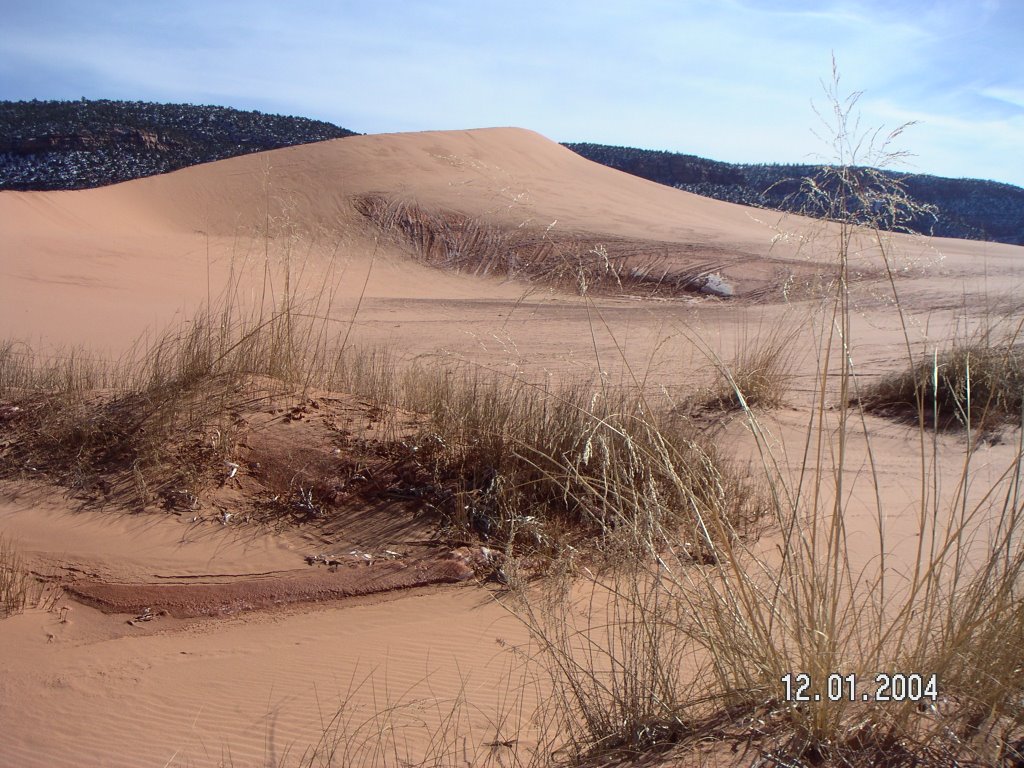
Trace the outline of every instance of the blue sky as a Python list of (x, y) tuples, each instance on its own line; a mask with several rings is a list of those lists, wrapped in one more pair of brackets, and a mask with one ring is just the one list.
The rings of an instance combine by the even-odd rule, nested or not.
[(819, 124), (811, 103), (826, 107), (821, 82), (829, 80), (834, 52), (845, 91), (864, 91), (858, 104), (862, 128), (891, 128), (916, 120), (897, 146), (914, 154), (905, 169), (945, 175), (984, 178), (1024, 185), (1024, 3), (1020, 0), (639, 0), (632, 2), (503, 0), (273, 2), (41, 0), (35, 3), (0, 0), (4, 20), (0, 43), (0, 99), (105, 98), (207, 103), (320, 118), (366, 133), (512, 125), (530, 128), (558, 141), (589, 141), (686, 152), (729, 161), (820, 161), (831, 149), (814, 135)]

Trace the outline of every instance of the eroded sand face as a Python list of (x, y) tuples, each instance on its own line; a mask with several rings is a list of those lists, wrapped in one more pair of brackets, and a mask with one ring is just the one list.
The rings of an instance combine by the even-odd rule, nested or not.
[[(663, 298), (580, 296), (549, 286), (448, 272), (414, 262), (408, 245), (377, 234), (352, 205), (359, 195), (384, 194), (514, 227), (528, 226), (677, 245), (680, 263), (688, 259), (750, 291), (784, 281), (786, 265), (801, 276), (829, 269), (831, 231), (819, 224), (699, 198), (597, 166), (528, 131), (498, 130), (360, 137), (239, 158), (95, 191), (0, 194), (0, 329), (46, 350), (81, 345), (111, 360), (233, 285), (233, 300), (247, 306), (280, 294), (283, 262), (292, 263), (291, 288), (298, 296), (332, 294), (324, 312), (361, 343), (388, 345), (406, 359), (433, 358), (557, 378), (603, 374), (611, 381), (639, 381), (657, 396), (680, 397), (711, 375), (703, 344), (728, 357), (743, 334), (787, 322), (806, 360), (795, 379), (790, 407), (768, 421), (781, 452), (797, 458), (814, 384), (814, 304), (766, 299), (725, 301), (699, 294)], [(445, 704), (466, 693), (478, 743), (502, 741), (493, 724), (508, 682), (509, 654), (497, 643), (524, 645), (528, 634), (487, 589), (449, 560), (431, 586), (366, 597), (334, 589), (340, 576), (305, 559), (343, 541), (345, 551), (415, 547), (392, 530), (390, 539), (326, 541), (301, 530), (275, 532), (171, 515), (127, 515), (79, 509), (80, 502), (32, 483), (1, 488), (0, 530), (17, 541), (33, 571), (76, 579), (89, 605), (66, 596), (50, 611), (34, 609), (0, 623), (0, 765), (274, 765), (315, 743), (342, 700), (362, 718), (400, 700), (409, 722), (439, 723)], [(894, 238), (899, 288), (915, 339), (947, 335), (965, 306), (1010, 296), (1021, 281), (1024, 249), (1001, 245)], [(867, 376), (900, 366), (902, 328), (888, 305), (873, 251), (866, 247), (853, 261), (867, 275), (857, 286), (854, 359)], [(908, 428), (871, 418), (895, 550), (912, 552), (916, 434)], [(153, 599), (155, 618), (143, 618), (146, 591), (123, 588), (105, 603), (96, 584), (141, 585), (156, 591), (192, 583), (214, 593), (256, 583), (261, 596), (252, 610), (224, 610), (216, 620)], [(875, 539), (868, 496), (852, 495), (848, 525), (868, 553)], [(292, 604), (266, 585), (296, 578), (321, 604)], [(411, 754), (428, 747), (431, 728), (404, 728)], [(1012, 451), (997, 444), (980, 457), (996, 472)], [(750, 454), (741, 423), (727, 427), (740, 457)], [(403, 568), (381, 560), (381, 577)], [(351, 762), (379, 763), (366, 751)]]

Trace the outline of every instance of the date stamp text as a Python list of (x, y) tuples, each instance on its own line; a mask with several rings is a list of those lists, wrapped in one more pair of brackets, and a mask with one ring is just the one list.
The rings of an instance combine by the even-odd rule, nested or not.
[(938, 697), (937, 675), (924, 675), (916, 673), (878, 673), (870, 684), (862, 683), (856, 674), (831, 673), (822, 681), (813, 680), (811, 675), (804, 673), (787, 673), (781, 677), (784, 700), (791, 702), (847, 701), (856, 702), (884, 701), (901, 702), (936, 701)]

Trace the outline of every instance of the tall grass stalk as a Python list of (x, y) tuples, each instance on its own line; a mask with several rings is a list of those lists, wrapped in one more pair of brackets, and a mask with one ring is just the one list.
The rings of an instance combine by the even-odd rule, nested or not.
[[(882, 185), (886, 177), (853, 169), (868, 157), (875, 162), (896, 156), (887, 149), (901, 131), (883, 137), (857, 135), (854, 115), (858, 94), (841, 98), (836, 75), (828, 95), (837, 162), (807, 184), (809, 194), (828, 207), (838, 274), (822, 306), (816, 344), (817, 377), (797, 465), (791, 467), (748, 401), (739, 378), (731, 375), (732, 396), (747, 418), (774, 522), (773, 547), (743, 537), (727, 516), (703, 515), (713, 557), (689, 559), (685, 545), (670, 535), (649, 551), (656, 568), (627, 571), (616, 578), (594, 574), (580, 613), (578, 583), (547, 602), (530, 598), (518, 609), (542, 648), (560, 707), (561, 728), (576, 760), (614, 749), (633, 755), (663, 745), (692, 746), (695, 740), (739, 734), (779, 764), (894, 765), (1020, 764), (1024, 737), (1024, 642), (1019, 641), (1024, 602), (1024, 502), (1020, 494), (1024, 447), (1019, 430), (1000, 470), (987, 480), (974, 461), (979, 444), (972, 436), (980, 396), (993, 388), (976, 355), (965, 355), (959, 405), (968, 429), (960, 471), (951, 484), (940, 479), (947, 445), (922, 417), (917, 426), (918, 466), (916, 553), (900, 559), (889, 536), (891, 509), (872, 442), (870, 418), (856, 402), (860, 382), (854, 362), (852, 259), (863, 259), (868, 243), (887, 280), (903, 329), (907, 359), (915, 364), (906, 314), (900, 301), (893, 241), (881, 232), (913, 212), (901, 190)], [(875, 701), (878, 673), (936, 676), (938, 699)], [(850, 538), (848, 515), (864, 499), (874, 515), (876, 549), (864, 554)], [(783, 676), (808, 674), (808, 701), (787, 700)], [(827, 682), (833, 675), (856, 675), (854, 696), (832, 700)], [(938, 411), (944, 365), (935, 359), (929, 372), (932, 408)]]

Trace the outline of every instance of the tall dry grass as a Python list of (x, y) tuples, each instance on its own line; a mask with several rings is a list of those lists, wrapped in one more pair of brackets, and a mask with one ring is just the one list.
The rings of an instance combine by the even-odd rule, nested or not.
[[(360, 350), (326, 330), (328, 298), (306, 308), (288, 300), (263, 316), (209, 311), (161, 338), (115, 369), (82, 365), (83, 357), (45, 365), (12, 344), (0, 349), (0, 396), (18, 399), (31, 441), (17, 457), (52, 472), (88, 473), (110, 458), (139, 471), (143, 490), (160, 483), (160, 472), (183, 463), (167, 446), (228, 450), (230, 413), (244, 399), (305, 387), (339, 388), (369, 397), (381, 408), (411, 410), (426, 416), (419, 434), (402, 437), (407, 459), (422, 473), (438, 512), (454, 526), (499, 541), (511, 555), (570, 553), (582, 536), (598, 543), (605, 560), (578, 558), (550, 591), (517, 590), (515, 608), (533, 633), (535, 652), (519, 651), (549, 676), (544, 760), (570, 762), (633, 758), (663, 748), (692, 749), (711, 738), (748, 745), (766, 765), (1020, 765), (1024, 740), (1024, 529), (1024, 444), (1018, 431), (1001, 471), (988, 479), (977, 470), (978, 440), (957, 443), (962, 467), (953, 480), (938, 477), (947, 443), (922, 420), (917, 428), (916, 550), (906, 561), (892, 554), (887, 507), (853, 359), (855, 300), (850, 262), (869, 244), (905, 329), (892, 241), (885, 234), (913, 205), (885, 176), (851, 172), (874, 147), (853, 129), (856, 96), (842, 97), (834, 79), (828, 116), (838, 161), (807, 185), (807, 194), (828, 208), (836, 277), (824, 295), (814, 337), (815, 383), (797, 461), (791, 466), (754, 409), (755, 394), (784, 392), (785, 344), (766, 345), (770, 359), (736, 357), (724, 397), (745, 415), (759, 461), (754, 486), (682, 422), (652, 406), (643, 390), (577, 382), (559, 386), (472, 369), (403, 368), (383, 352)], [(388, 703), (360, 720), (342, 708), (309, 756), (310, 765), (339, 765), (358, 757), (401, 763)], [(871, 697), (877, 673), (935, 676), (939, 695), (881, 702)], [(1006, 372), (983, 384), (976, 351), (965, 357), (954, 400), (971, 428), (979, 387), (1000, 393)], [(919, 404), (940, 408), (943, 368), (934, 357), (929, 372), (919, 368), (907, 329), (904, 342)], [(854, 499), (869, 499), (877, 550), (867, 559), (851, 545), (847, 517)], [(447, 734), (429, 760), (437, 764), (472, 762), (461, 742), (460, 704), (439, 714)], [(750, 537), (750, 520), (766, 510), (774, 525), (774, 549)], [(828, 682), (831, 675), (856, 675), (854, 696), (831, 697)], [(784, 677), (808, 674), (808, 701), (787, 698)], [(97, 397), (92, 387), (113, 380), (112, 393)], [(513, 558), (506, 573), (514, 582), (520, 569)], [(743, 367), (759, 374), (749, 381), (737, 375)]]
[(193, 482), (215, 460), (224, 458), (231, 449), (232, 413), (244, 402), (302, 388), (319, 350), (308, 348), (308, 324), (288, 309), (262, 320), (227, 310), (219, 312), (199, 311), (190, 322), (170, 329), (114, 362), (92, 359), (77, 351), (39, 356), (23, 345), (7, 344), (0, 353), (0, 397), (17, 405), (6, 424), (18, 434), (3, 458), (5, 471), (40, 473), (75, 489), (116, 482), (115, 495), (125, 503), (143, 506), (154, 501), (164, 489)]
[[(898, 288), (895, 243), (881, 232), (912, 212), (903, 191), (880, 186), (885, 177), (851, 171), (875, 145), (853, 129), (857, 94), (841, 98), (836, 77), (830, 90), (829, 131), (835, 138), (837, 163), (807, 185), (829, 207), (838, 276), (825, 296), (815, 337), (816, 381), (798, 460), (792, 466), (746, 398), (740, 377), (729, 376), (733, 400), (743, 409), (755, 445), (775, 531), (772, 548), (739, 535), (727, 517), (703, 516), (714, 557), (691, 560), (678, 539), (666, 538), (648, 552), (654, 567), (631, 566), (614, 576), (596, 574), (584, 588), (578, 581), (542, 599), (525, 595), (518, 611), (533, 633), (550, 676), (569, 760), (595, 764), (614, 759), (631, 760), (657, 749), (695, 750), (703, 740), (729, 740), (761, 756), (736, 759), (763, 765), (1020, 765), (1024, 759), (1024, 645), (1020, 633), (1024, 602), (1024, 445), (1019, 428), (1024, 425), (1008, 348), (961, 355), (962, 365), (933, 360), (929, 371), (918, 369), (908, 329), (904, 332), (908, 363), (917, 373), (916, 398), (927, 408), (949, 410), (942, 383), (956, 369), (951, 406), (976, 430), (982, 400), (1016, 416), (1013, 444), (995, 475), (985, 473), (977, 460), (978, 440), (947, 443), (922, 419), (917, 428), (917, 487), (915, 552), (907, 559), (897, 556), (889, 538), (889, 516), (900, 513), (886, 498), (866, 414), (853, 396), (861, 389), (854, 361), (852, 258), (863, 259), (867, 241), (890, 288), (896, 314), (909, 329)], [(880, 700), (877, 675), (918, 675), (936, 683), (937, 694)], [(876, 548), (866, 553), (851, 541), (847, 517), (855, 500), (873, 514)], [(960, 470), (952, 477), (940, 477), (948, 450), (960, 452)], [(801, 673), (809, 677), (805, 701), (783, 683)], [(884, 139), (875, 158), (884, 160), (899, 130)]]
[(653, 410), (643, 394), (624, 388), (580, 382), (557, 385), (489, 374), (437, 370), (414, 373), (415, 388), (406, 390), (402, 405), (430, 416), (416, 447), (417, 460), (437, 483), (450, 490), (450, 511), (462, 529), (473, 529), (510, 551), (556, 557), (585, 540), (607, 539), (613, 531), (628, 531), (644, 552), (671, 531), (686, 527), (695, 543), (693, 556), (710, 556), (710, 533), (700, 521), (705, 516), (728, 518), (741, 531), (759, 515), (758, 500), (731, 462), (683, 420)]
[[(366, 399), (379, 413), (378, 439), (417, 481), (417, 491), (453, 539), (481, 538), (509, 553), (531, 554), (540, 564), (560, 558), (575, 546), (591, 549), (613, 530), (630, 530), (643, 550), (681, 526), (691, 529), (694, 557), (710, 557), (712, 532), (700, 521), (703, 516), (728, 518), (739, 531), (759, 514), (758, 498), (716, 447), (666, 407), (652, 406), (641, 389), (612, 386), (600, 379), (555, 382), (466, 366), (406, 364), (384, 349), (362, 347), (331, 316), (332, 293), (327, 287), (301, 300), (296, 290), (285, 290), (272, 308), (260, 303), (246, 310), (232, 299), (238, 288), (229, 284), (220, 305), (203, 307), (190, 319), (140, 343), (120, 360), (96, 361), (77, 351), (45, 360), (23, 345), (0, 346), (0, 398), (17, 403), (13, 418), (4, 423), (17, 434), (0, 465), (8, 474), (27, 472), (137, 508), (171, 502), (183, 492), (195, 503), (234, 458), (240, 413), (279, 398), (300, 397), (313, 389), (348, 393)], [(399, 411), (420, 415), (417, 433), (395, 429)]]
[(870, 411), (940, 428), (953, 427), (978, 432), (986, 432), (1018, 421), (1024, 402), (1024, 342), (1021, 338), (1021, 321), (1009, 325), (990, 322), (980, 317), (984, 325), (973, 331), (959, 334), (943, 348), (937, 348), (912, 358), (905, 369), (887, 375), (863, 389), (859, 397), (860, 403)]
[(0, 535), (0, 618), (5, 618), (23, 611), (28, 601), (29, 587), (30, 580), (23, 563), (20, 553), (14, 545), (6, 536)]
[(804, 323), (791, 312), (768, 324), (763, 320), (755, 326), (742, 328), (735, 342), (731, 357), (725, 359), (705, 344), (697, 343), (710, 359), (715, 370), (715, 380), (709, 392), (701, 394), (699, 399), (704, 407), (717, 408), (725, 410), (743, 410), (749, 408), (771, 409), (780, 407), (785, 403), (801, 359), (798, 346), (794, 341)]

